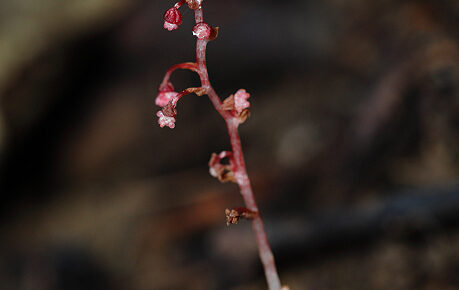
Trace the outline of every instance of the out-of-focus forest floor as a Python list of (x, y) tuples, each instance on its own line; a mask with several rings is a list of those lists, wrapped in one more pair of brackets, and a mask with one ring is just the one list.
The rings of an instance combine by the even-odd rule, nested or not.
[[(207, 61), (213, 85), (222, 98), (244, 87), (251, 95), (251, 117), (240, 128), (249, 172), (283, 281), (293, 289), (459, 289), (459, 4), (458, 0), (384, 1), (236, 1), (205, 1), (204, 12), (209, 24), (221, 27), (219, 38), (209, 44)], [(160, 129), (156, 123), (154, 99), (158, 85), (169, 65), (194, 59), (193, 12), (184, 12), (184, 24), (175, 32), (164, 31), (162, 13), (174, 3), (168, 1), (118, 0), (62, 1), (3, 0), (0, 4), (0, 190), (2, 194), (0, 232), (0, 283), (2, 289), (265, 289), (265, 281), (249, 223), (245, 222), (226, 228), (223, 209), (243, 205), (235, 184), (220, 184), (208, 174), (207, 162), (211, 153), (229, 149), (224, 123), (205, 97), (186, 97), (180, 105), (176, 129)], [(177, 90), (197, 84), (197, 77), (182, 70), (171, 78)]]

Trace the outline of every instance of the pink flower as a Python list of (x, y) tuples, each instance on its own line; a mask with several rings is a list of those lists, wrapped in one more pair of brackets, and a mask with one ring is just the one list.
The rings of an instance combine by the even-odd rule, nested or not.
[(178, 95), (178, 93), (173, 91), (160, 91), (158, 95), (155, 100), (155, 104), (158, 106), (163, 107), (167, 105), (172, 99)]
[(166, 126), (167, 126), (172, 129), (175, 127), (175, 121), (176, 121), (175, 117), (171, 116), (168, 116), (164, 115), (163, 111), (158, 111), (157, 114), (156, 114), (159, 119), (158, 118), (158, 123), (160, 126), (162, 128)]
[(234, 105), (235, 109), (239, 114), (245, 109), (249, 107), (250, 107), (250, 103), (246, 100), (250, 97), (250, 94), (245, 91), (247, 90), (243, 89), (240, 89), (235, 93), (234, 98)]

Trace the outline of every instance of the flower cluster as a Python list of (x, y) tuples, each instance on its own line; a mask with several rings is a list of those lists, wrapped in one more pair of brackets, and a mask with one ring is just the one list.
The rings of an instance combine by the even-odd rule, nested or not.
[[(181, 0), (172, 7), (165, 12), (164, 17), (164, 28), (170, 31), (175, 30), (182, 24), (183, 17), (179, 9), (182, 5), (186, 2), (189, 8), (193, 10), (199, 9), (201, 6), (202, 0)], [(192, 32), (198, 39), (207, 40), (212, 40), (216, 38), (218, 34), (218, 27), (213, 28), (208, 24), (204, 22), (200, 22), (195, 25)]]

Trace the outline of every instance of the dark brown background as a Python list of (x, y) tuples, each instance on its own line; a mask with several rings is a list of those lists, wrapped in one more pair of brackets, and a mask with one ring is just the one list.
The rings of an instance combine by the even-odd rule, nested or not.
[[(209, 24), (221, 27), (220, 36), (208, 45), (208, 65), (213, 85), (223, 98), (243, 87), (251, 93), (252, 117), (240, 128), (250, 176), (269, 234), (283, 282), (295, 289), (459, 289), (459, 2), (455, 0), (406, 1), (394, 0), (370, 1), (207, 1), (203, 11)], [(194, 60), (193, 13), (184, 9), (184, 23), (178, 31), (168, 32), (162, 28), (162, 13), (174, 3), (168, 1), (118, 0), (66, 1), (53, 0), (5, 0), (0, 3), (0, 190), (2, 194), (0, 233), (0, 283), (2, 289), (260, 289), (266, 288), (249, 223), (225, 227), (224, 208), (243, 205), (235, 184), (220, 184), (208, 175), (207, 162), (212, 152), (230, 149), (224, 125), (206, 97), (188, 96), (180, 103), (176, 129), (160, 129), (156, 123), (154, 98), (165, 69), (176, 63)], [(197, 84), (197, 76), (180, 70), (172, 78), (177, 90)]]

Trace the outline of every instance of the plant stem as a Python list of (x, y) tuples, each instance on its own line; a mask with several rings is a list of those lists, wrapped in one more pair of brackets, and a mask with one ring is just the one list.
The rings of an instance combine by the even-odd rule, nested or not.
[[(215, 91), (212, 87), (209, 78), (206, 63), (206, 52), (207, 40), (198, 39), (196, 44), (197, 72), (200, 77), (202, 87), (205, 88), (210, 99), (215, 108), (224, 119), (226, 123), (231, 144), (235, 166), (235, 170), (234, 174), (247, 208), (258, 213), (252, 220), (252, 226), (257, 242), (260, 258), (263, 265), (269, 290), (281, 290), (281, 285), (280, 280), (276, 268), (273, 255), (267, 239), (262, 220), (254, 197), (249, 178), (247, 173), (240, 138), (238, 131), (239, 122), (226, 111), (222, 109), (222, 104), (220, 99)], [(195, 9), (195, 18), (197, 24), (203, 21), (203, 17), (202, 8)]]
[(188, 62), (186, 63), (182, 63), (174, 65), (168, 69), (168, 70), (165, 75), (161, 84), (160, 87), (163, 87), (167, 85), (169, 81), (171, 75), (175, 70), (180, 69), (187, 69), (192, 71), (196, 71), (197, 69), (197, 67), (195, 63), (192, 63)]
[(231, 142), (234, 160), (236, 164), (237, 171), (235, 172), (236, 180), (240, 188), (241, 195), (243, 196), (246, 206), (250, 210), (258, 213), (252, 221), (252, 226), (256, 239), (261, 260), (264, 268), (265, 274), (269, 289), (281, 289), (281, 283), (276, 268), (273, 255), (270, 247), (267, 238), (264, 228), (263, 222), (261, 217), (254, 197), (249, 178), (247, 174), (239, 135), (236, 123), (232, 120), (226, 120), (227, 124), (228, 132)]

